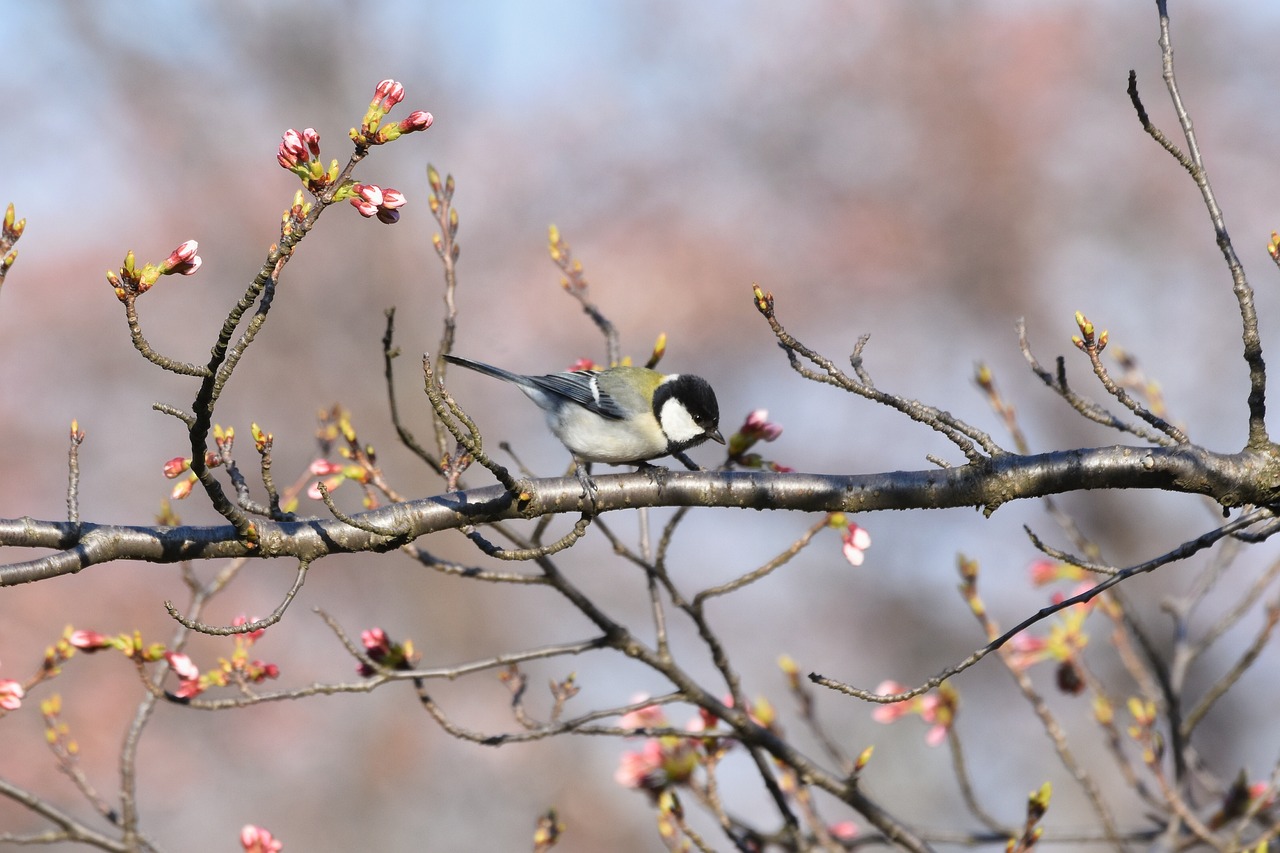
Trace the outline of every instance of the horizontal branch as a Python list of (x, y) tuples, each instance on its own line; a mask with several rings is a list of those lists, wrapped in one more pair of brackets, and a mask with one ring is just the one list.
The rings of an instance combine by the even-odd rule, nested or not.
[[(596, 477), (595, 512), (662, 506), (693, 506), (851, 513), (893, 509), (928, 509), (973, 506), (990, 513), (1006, 502), (1081, 490), (1110, 489), (1151, 489), (1207, 495), (1226, 507), (1280, 502), (1280, 463), (1274, 451), (1221, 454), (1185, 445), (1174, 447), (1111, 446), (1024, 456), (1009, 454), (951, 468), (855, 475), (830, 475), (744, 471), (716, 472), (653, 471)], [(392, 550), (431, 533), (494, 521), (582, 511), (582, 485), (572, 477), (522, 482), (521, 498), (496, 486), (397, 503), (354, 516), (361, 529), (331, 518), (277, 524), (261, 518), (254, 523), (259, 538), (251, 545), (242, 541), (233, 526), (203, 527), (116, 526), (87, 523), (40, 521), (28, 518), (0, 520), (0, 545), (55, 549), (58, 553), (0, 567), (0, 587), (75, 573), (93, 565), (122, 559), (159, 563), (241, 557), (284, 558), (313, 561), (329, 554)]]

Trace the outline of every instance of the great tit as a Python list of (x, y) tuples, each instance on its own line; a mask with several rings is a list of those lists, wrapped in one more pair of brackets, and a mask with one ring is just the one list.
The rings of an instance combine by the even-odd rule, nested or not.
[(718, 429), (719, 406), (711, 386), (702, 378), (687, 374), (663, 374), (646, 368), (623, 366), (599, 370), (583, 370), (545, 375), (522, 375), (454, 355), (445, 355), (446, 361), (513, 384), (546, 412), (547, 425), (582, 467), (593, 462), (621, 465), (632, 464), (644, 466), (649, 460), (672, 454), (687, 466), (696, 468), (682, 452), (708, 439), (724, 444), (725, 440)]

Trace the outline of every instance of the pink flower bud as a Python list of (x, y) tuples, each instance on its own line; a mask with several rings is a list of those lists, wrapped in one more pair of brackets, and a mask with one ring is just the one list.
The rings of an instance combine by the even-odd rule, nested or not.
[(311, 159), (318, 159), (320, 152), (320, 138), (318, 132), (311, 128), (305, 128), (301, 135), (301, 140), (306, 146)]
[(296, 130), (290, 129), (283, 134), (282, 140), (278, 148), (278, 161), (286, 168), (292, 168), (307, 159), (306, 149), (299, 134)]
[(362, 631), (361, 640), (367, 652), (374, 660), (378, 660), (390, 653), (390, 641), (383, 629), (377, 627)]
[(184, 499), (190, 495), (193, 489), (194, 484), (198, 481), (194, 474), (192, 474), (175, 485), (171, 492), (171, 498), (175, 500), (180, 500)]
[(405, 204), (407, 200), (402, 192), (391, 188), (382, 191), (382, 202), (381, 207), (391, 210), (397, 209)]
[(196, 253), (199, 244), (194, 240), (188, 240), (175, 249), (171, 253), (161, 265), (161, 273), (166, 274), (192, 275), (202, 265), (202, 260)]
[(11, 679), (0, 679), (0, 709), (8, 711), (17, 710), (20, 706), (25, 693), (24, 689), (20, 683)]
[(172, 671), (182, 680), (187, 681), (196, 679), (200, 676), (198, 669), (187, 654), (172, 652), (166, 652), (164, 656)]
[(383, 203), (383, 194), (380, 186), (369, 184), (355, 184), (353, 188), (356, 193), (364, 200), (375, 206), (381, 206)]
[(364, 218), (369, 218), (377, 214), (378, 208), (374, 205), (357, 197), (353, 197), (350, 202)]
[(855, 567), (863, 564), (865, 557), (864, 553), (871, 543), (871, 539), (868, 532), (855, 523), (849, 523), (847, 531), (842, 538), (842, 552), (846, 560)]
[(87, 652), (91, 652), (106, 648), (111, 647), (111, 638), (98, 632), (89, 630), (75, 630), (69, 636), (68, 641), (72, 646)]
[(308, 470), (311, 475), (323, 477), (341, 471), (342, 466), (325, 459), (316, 459), (310, 465)]
[(246, 853), (279, 853), (282, 849), (282, 843), (274, 838), (268, 830), (252, 825), (246, 825), (241, 829), (240, 841)]
[(402, 133), (407, 133), (425, 130), (433, 124), (434, 119), (432, 114), (423, 110), (418, 110), (411, 113), (397, 125)]

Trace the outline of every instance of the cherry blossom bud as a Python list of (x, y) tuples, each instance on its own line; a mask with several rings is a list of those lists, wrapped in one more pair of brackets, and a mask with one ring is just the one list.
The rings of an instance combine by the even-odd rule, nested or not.
[(19, 709), (25, 694), (24, 689), (20, 683), (11, 679), (0, 679), (0, 709), (11, 711)]
[(166, 652), (164, 656), (172, 671), (182, 680), (191, 680), (199, 677), (199, 671), (188, 655), (182, 653), (172, 652)]
[(860, 566), (865, 558), (864, 551), (871, 545), (871, 538), (865, 529), (854, 523), (849, 523), (847, 532), (842, 538), (842, 552), (848, 562), (854, 566)]
[(184, 499), (190, 495), (196, 482), (198, 482), (198, 479), (193, 473), (185, 479), (176, 484), (170, 493), (173, 500), (179, 500)]
[(240, 836), (240, 842), (246, 853), (279, 853), (282, 849), (282, 842), (276, 840), (268, 830), (254, 825), (247, 825), (242, 828)]
[(376, 661), (381, 659), (390, 653), (391, 649), (390, 641), (383, 629), (376, 627), (362, 631), (361, 636), (362, 643), (368, 655)]
[(301, 142), (305, 144), (311, 159), (315, 159), (319, 158), (320, 152), (320, 138), (318, 132), (312, 128), (306, 128), (302, 131), (301, 138)]
[(68, 642), (73, 646), (87, 652), (91, 652), (106, 648), (112, 647), (111, 638), (99, 632), (88, 630), (77, 630), (72, 632), (68, 638)]
[(398, 123), (398, 127), (401, 133), (407, 133), (426, 130), (433, 124), (434, 119), (432, 114), (423, 110), (418, 110), (408, 114), (410, 115)]
[(404, 205), (407, 200), (402, 192), (391, 188), (382, 191), (382, 207), (387, 209), (394, 210)]
[(375, 89), (375, 100), (379, 102), (384, 111), (388, 111), (403, 99), (405, 92), (404, 88), (400, 83), (393, 80), (388, 79), (380, 82)]
[(169, 479), (173, 479), (179, 476), (188, 470), (190, 463), (189, 459), (182, 457), (175, 457), (164, 464), (164, 476)]
[(188, 240), (175, 249), (161, 265), (161, 274), (171, 274), (192, 275), (198, 270), (202, 263), (202, 259), (197, 255), (198, 243), (194, 240)]
[(383, 192), (379, 186), (370, 184), (355, 184), (354, 189), (358, 196), (375, 206), (381, 206), (383, 203)]
[(316, 459), (309, 465), (309, 473), (315, 476), (328, 476), (342, 470), (342, 466), (325, 459)]

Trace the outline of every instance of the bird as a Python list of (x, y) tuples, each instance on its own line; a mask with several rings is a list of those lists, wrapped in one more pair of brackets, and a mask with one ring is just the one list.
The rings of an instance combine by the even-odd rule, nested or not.
[(593, 491), (588, 472), (592, 462), (648, 468), (650, 460), (670, 455), (694, 471), (699, 469), (683, 452), (707, 440), (726, 444), (718, 428), (719, 408), (714, 391), (706, 380), (692, 374), (664, 374), (647, 368), (624, 366), (536, 375), (524, 375), (448, 353), (445, 361), (515, 385), (545, 412), (549, 428), (574, 457), (585, 488)]

